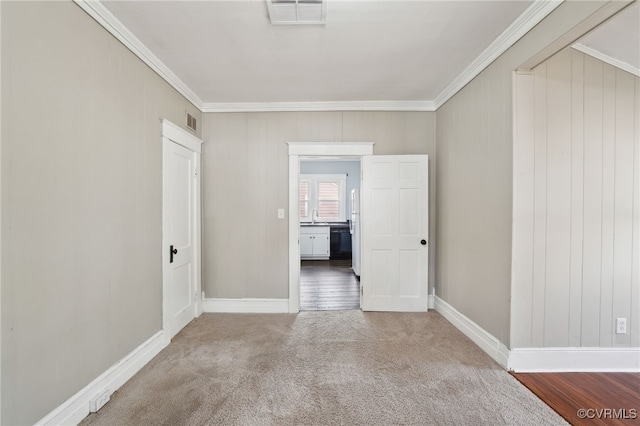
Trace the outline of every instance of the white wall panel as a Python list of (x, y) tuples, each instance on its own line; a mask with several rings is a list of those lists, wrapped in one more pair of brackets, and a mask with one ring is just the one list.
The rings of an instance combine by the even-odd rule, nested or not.
[(584, 173), (583, 252), (581, 340), (580, 345), (588, 347), (594, 347), (599, 346), (600, 289), (602, 262), (602, 209), (600, 208), (603, 194), (602, 184), (603, 180), (602, 146), (603, 88), (602, 84), (604, 63), (593, 58), (585, 55), (584, 60)]
[(536, 115), (547, 115), (546, 132), (540, 136), (546, 137), (546, 188), (539, 188), (546, 194), (546, 256), (541, 262), (546, 274), (542, 277), (545, 289), (544, 310), (544, 339), (543, 346), (560, 347), (568, 345), (568, 328), (557, 324), (568, 324), (568, 308), (570, 284), (571, 182), (571, 90), (565, 90), (566, 82), (571, 81), (571, 55), (564, 54), (555, 56), (546, 63), (547, 99), (546, 105), (536, 105)]
[[(616, 310), (612, 314), (612, 327), (615, 327), (615, 317), (625, 317), (629, 322), (631, 315), (632, 274), (633, 232), (633, 202), (640, 194), (639, 187), (636, 182), (634, 193), (634, 125), (635, 117), (640, 114), (640, 110), (635, 109), (635, 87), (640, 79), (628, 73), (616, 70), (615, 105), (615, 161), (614, 180), (615, 185), (614, 194), (614, 247), (612, 301), (611, 305)], [(619, 335), (613, 334), (612, 346), (627, 346), (630, 342), (630, 335)], [(635, 334), (640, 334), (640, 329), (634, 328)]]
[(584, 115), (583, 111), (584, 99), (584, 56), (575, 50), (571, 50), (571, 80), (572, 84), (571, 91), (571, 180), (571, 230), (570, 243), (571, 251), (569, 297), (569, 331), (569, 342), (568, 346), (573, 347), (579, 346), (581, 341), (582, 293), (582, 276), (584, 221), (584, 157)]
[[(630, 319), (630, 329), (637, 331), (634, 333), (630, 334), (630, 347), (640, 347), (640, 285), (637, 284), (640, 282), (640, 196), (636, 187), (634, 194), (632, 220), (632, 261), (631, 276)], [(640, 114), (637, 113), (640, 111), (640, 84), (636, 81), (635, 85), (634, 110), (634, 133), (633, 164), (634, 170), (633, 183), (640, 186)]]
[[(511, 303), (512, 320), (511, 327), (511, 335), (532, 337), (533, 258), (534, 254), (534, 185), (535, 145), (534, 134), (535, 124), (533, 119), (518, 121), (514, 129), (514, 143), (513, 152), (514, 164), (519, 164), (523, 167), (514, 167), (513, 220), (512, 274), (513, 288), (522, 294), (530, 295), (528, 298), (522, 297), (512, 298)], [(515, 96), (514, 117), (534, 117), (534, 92), (535, 76), (531, 73), (518, 75), (514, 80), (514, 90)]]
[(600, 298), (600, 342), (599, 346), (610, 346), (612, 337), (612, 299), (613, 277), (614, 244), (615, 180), (615, 118), (616, 114), (615, 105), (615, 80), (616, 68), (605, 64), (604, 69), (603, 95), (602, 138), (602, 198), (601, 202), (602, 220), (601, 224), (602, 230), (602, 240)]
[[(544, 309), (546, 286), (545, 287), (546, 272), (544, 260), (547, 256), (547, 217), (546, 213), (547, 203), (547, 148), (546, 137), (547, 115), (535, 114), (534, 106), (534, 121), (535, 125), (534, 134), (534, 191), (533, 195), (534, 201), (534, 220), (533, 227), (534, 231), (533, 250), (533, 276), (532, 307), (532, 339), (534, 346), (543, 346), (544, 336)], [(547, 67), (539, 67), (534, 70), (534, 101), (536, 106), (542, 104), (547, 105)], [(515, 188), (514, 192), (519, 192), (519, 188)]]
[[(517, 96), (516, 147), (514, 159), (514, 176), (524, 176), (515, 181), (513, 294), (513, 324), (512, 347), (613, 347), (637, 346), (638, 325), (633, 321), (638, 315), (638, 304), (632, 298), (638, 294), (638, 268), (634, 253), (638, 244), (638, 210), (634, 207), (640, 188), (637, 176), (637, 156), (638, 78), (579, 52), (567, 48), (533, 70), (533, 76), (521, 75), (516, 77)], [(627, 335), (615, 335), (615, 318), (627, 317), (629, 328)], [(533, 148), (534, 163), (522, 154)], [(533, 241), (526, 229), (533, 225)], [(533, 174), (533, 186), (526, 180)], [(533, 282), (528, 276), (533, 270)]]

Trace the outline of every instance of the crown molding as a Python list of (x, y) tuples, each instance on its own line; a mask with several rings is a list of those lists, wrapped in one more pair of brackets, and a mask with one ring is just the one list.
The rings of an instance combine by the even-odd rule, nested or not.
[(521, 15), (433, 100), (415, 101), (346, 101), (324, 102), (283, 102), (205, 103), (132, 33), (98, 0), (72, 0), (81, 8), (167, 82), (202, 112), (278, 112), (301, 111), (424, 111), (431, 112), (435, 111), (543, 19), (565, 0), (537, 0)]
[(497, 38), (460, 74), (437, 96), (433, 102), (436, 110), (472, 80), (501, 55), (561, 4), (565, 0), (535, 0), (533, 4), (524, 12)]
[(433, 101), (337, 101), (335, 102), (260, 102), (238, 103), (205, 103), (202, 108), (202, 113), (215, 112), (279, 112), (312, 111), (426, 111), (433, 112), (435, 109)]
[(112, 14), (99, 0), (73, 0), (76, 4), (95, 20), (161, 77), (189, 101), (200, 110), (202, 109), (203, 101), (155, 55)]
[(628, 63), (615, 58), (609, 56), (597, 50), (587, 46), (581, 43), (576, 43), (571, 46), (572, 48), (597, 59), (608, 64), (640, 77), (640, 69)]
[(202, 112), (276, 112), (299, 111), (435, 111), (434, 101), (353, 101), (321, 102), (272, 102), (224, 103), (205, 103), (156, 56), (132, 33), (98, 0), (72, 0), (80, 7), (159, 75)]

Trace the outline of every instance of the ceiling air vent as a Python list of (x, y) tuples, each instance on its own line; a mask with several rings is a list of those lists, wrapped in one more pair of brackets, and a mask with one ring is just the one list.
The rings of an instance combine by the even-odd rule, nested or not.
[(275, 25), (321, 25), (325, 24), (326, 18), (326, 0), (266, 0), (268, 8), (271, 23)]
[(197, 123), (196, 118), (191, 115), (188, 113), (187, 112), (186, 119), (186, 124), (188, 128), (195, 132), (197, 131)]

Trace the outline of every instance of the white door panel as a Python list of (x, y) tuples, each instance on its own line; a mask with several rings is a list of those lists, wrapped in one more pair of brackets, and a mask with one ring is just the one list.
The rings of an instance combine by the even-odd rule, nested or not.
[(189, 285), (192, 279), (192, 273), (191, 275), (192, 266), (191, 262), (185, 264), (172, 267), (172, 274), (171, 278), (173, 286), (172, 287), (172, 311), (174, 314), (174, 318), (187, 310), (192, 305), (192, 292)]
[(164, 172), (165, 176), (164, 189), (164, 219), (167, 223), (165, 240), (167, 253), (174, 249), (165, 260), (168, 264), (168, 294), (164, 295), (168, 298), (165, 308), (169, 310), (168, 315), (168, 322), (169, 336), (172, 337), (197, 316), (198, 287), (197, 276), (197, 263), (195, 258), (196, 222), (198, 218), (196, 199), (199, 193), (198, 184), (198, 154), (165, 138), (164, 143)]
[(426, 311), (428, 294), (428, 244), (421, 244), (428, 241), (428, 157), (421, 155), (407, 156), (363, 156), (362, 211), (362, 266), (361, 283), (363, 288), (362, 309), (372, 311)]

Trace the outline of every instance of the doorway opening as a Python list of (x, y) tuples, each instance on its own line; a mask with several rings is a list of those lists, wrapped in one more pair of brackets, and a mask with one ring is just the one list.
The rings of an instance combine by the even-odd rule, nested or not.
[[(352, 259), (339, 259), (338, 257), (353, 257), (353, 248), (348, 255), (347, 240), (352, 246), (350, 224), (350, 191), (347, 197), (347, 189), (355, 186), (359, 189), (361, 182), (360, 164), (362, 157), (373, 154), (373, 143), (366, 142), (354, 143), (339, 142), (335, 143), (315, 143), (291, 142), (289, 149), (289, 312), (299, 312), (301, 308), (305, 310), (314, 309), (358, 309), (360, 305), (360, 283), (352, 272)], [(323, 167), (322, 163), (330, 160), (332, 162), (357, 163), (358, 173), (351, 172), (351, 186), (347, 186), (347, 177), (345, 172), (342, 204), (331, 197), (331, 193), (318, 197), (317, 181), (332, 182), (320, 175), (340, 175), (326, 170), (322, 173), (311, 173), (313, 168)], [(332, 280), (338, 282), (342, 280), (345, 285), (340, 287), (351, 305), (347, 308), (346, 299), (339, 301), (340, 297), (326, 285), (320, 290), (318, 282), (328, 283)], [(316, 175), (314, 182), (307, 178), (308, 186), (303, 185), (301, 190), (301, 174)], [(333, 189), (340, 188), (341, 183), (333, 180), (333, 184), (323, 185), (321, 189)], [(334, 229), (334, 259), (331, 259), (331, 236), (332, 224)], [(307, 187), (309, 191), (301, 200), (300, 195)], [(357, 299), (352, 297), (355, 286)], [(347, 283), (347, 277), (354, 282)]]
[(300, 224), (300, 310), (347, 310), (360, 309), (360, 214), (361, 158), (349, 156), (306, 156), (299, 159), (299, 206), (298, 213)]

